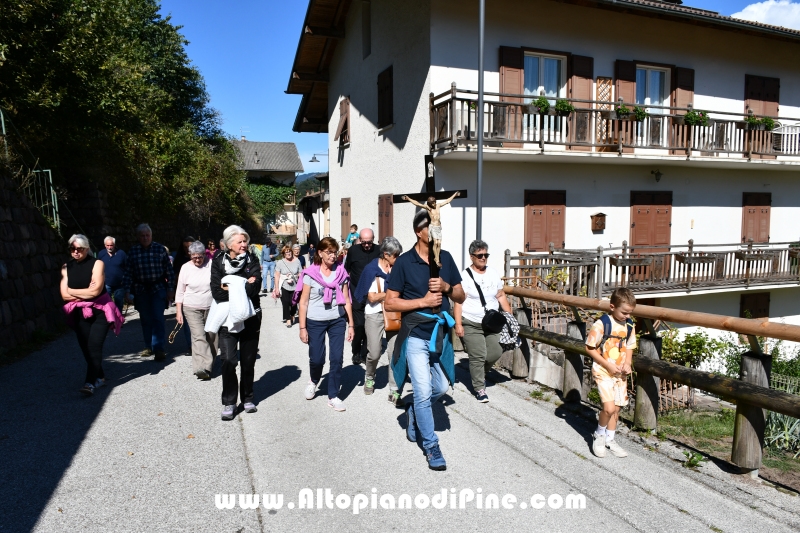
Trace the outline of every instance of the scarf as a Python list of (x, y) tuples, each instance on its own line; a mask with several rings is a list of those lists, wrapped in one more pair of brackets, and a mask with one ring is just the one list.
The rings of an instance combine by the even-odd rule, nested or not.
[(237, 256), (233, 259), (231, 259), (229, 254), (227, 253), (224, 254), (224, 265), (226, 274), (234, 274), (240, 271), (249, 261), (249, 257), (247, 252), (243, 252), (243, 253)]
[(357, 286), (353, 294), (353, 301), (361, 303), (365, 303), (370, 288), (375, 278), (378, 277), (388, 281), (388, 276), (380, 267), (379, 262), (379, 258), (376, 258), (367, 265), (362, 273)]
[[(292, 300), (292, 304), (295, 305), (299, 302), (302, 292), (304, 284), (304, 275), (307, 275), (318, 283), (324, 288), (323, 301), (326, 304), (331, 304), (333, 297), (333, 290), (339, 288), (345, 283), (349, 283), (349, 275), (346, 271), (341, 263), (334, 264), (336, 276), (330, 284), (323, 278), (319, 265), (312, 264), (304, 270), (299, 277)], [(346, 303), (344, 295), (341, 290), (336, 290), (336, 305), (345, 305)]]

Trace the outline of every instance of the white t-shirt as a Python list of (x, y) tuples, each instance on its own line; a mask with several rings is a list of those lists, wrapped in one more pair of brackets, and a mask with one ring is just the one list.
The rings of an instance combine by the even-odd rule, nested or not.
[(465, 269), (462, 276), (462, 287), (466, 295), (466, 299), (463, 304), (462, 313), (462, 317), (472, 322), (480, 324), (485, 314), (475, 283), (479, 284), (486, 302), (486, 309), (499, 310), (499, 303), (496, 297), (497, 293), (503, 288), (503, 283), (499, 272), (488, 266), (483, 274), (477, 272), (469, 267), (470, 273), (474, 276), (475, 284)]
[[(365, 315), (369, 315), (381, 313), (383, 310), (383, 306), (382, 302), (371, 303), (367, 300), (364, 310)], [(386, 280), (376, 277), (373, 281), (368, 292), (371, 293), (386, 292)], [(380, 280), (380, 287), (381, 291), (378, 290), (378, 286), (377, 281)], [(380, 266), (379, 262), (379, 267), (385, 274), (386, 272)]]

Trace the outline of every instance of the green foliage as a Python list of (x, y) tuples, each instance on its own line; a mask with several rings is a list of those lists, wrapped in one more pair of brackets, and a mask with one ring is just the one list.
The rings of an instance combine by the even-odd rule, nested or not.
[(566, 100), (562, 99), (556, 100), (555, 108), (556, 112), (560, 115), (568, 115), (573, 112), (574, 112), (575, 108), (573, 105)]
[(684, 115), (684, 121), (686, 125), (693, 126), (697, 125), (704, 126), (708, 126), (708, 114), (706, 111), (696, 110), (692, 109)]
[(616, 104), (615, 109), (616, 115), (619, 117), (627, 117), (630, 113), (630, 109), (623, 103), (621, 103), (617, 105)]
[(686, 334), (681, 338), (680, 331), (671, 327), (666, 331), (662, 333), (662, 359), (677, 364), (697, 369), (701, 363), (711, 358), (721, 347), (720, 342), (715, 339), (710, 339), (706, 333), (702, 331)]
[(756, 115), (752, 114), (747, 114), (749, 115), (746, 115), (744, 120), (746, 124), (747, 124), (751, 126), (757, 126), (761, 123), (759, 119)]
[(284, 205), (292, 196), (295, 191), (294, 187), (282, 185), (270, 180), (263, 182), (249, 182), (244, 186), (252, 202), (256, 212), (263, 217), (268, 218), (278, 214), (284, 210)]
[(775, 125), (775, 123), (773, 119), (769, 117), (764, 117), (759, 120), (760, 124), (764, 126), (766, 130), (770, 130), (774, 129)]
[(544, 395), (542, 391), (537, 389), (530, 392), (530, 397), (534, 398), (535, 399), (542, 399)]
[(549, 110), (550, 106), (548, 99), (544, 96), (539, 96), (537, 99), (531, 100), (530, 105), (534, 106), (534, 107), (538, 108), (538, 112), (541, 114), (547, 114)]
[(678, 411), (659, 416), (659, 432), (667, 436), (684, 437), (700, 440), (719, 441), (733, 436), (735, 412), (731, 409), (724, 409), (719, 412), (709, 412), (705, 411), (689, 412)]
[(794, 418), (790, 416), (768, 411), (764, 439), (767, 446), (776, 450), (792, 453), (796, 459), (800, 454), (800, 419)]
[(587, 393), (587, 398), (589, 402), (598, 405), (602, 404), (601, 403), (601, 398), (598, 391), (596, 387), (594, 387)]
[(705, 458), (702, 454), (695, 452), (683, 451), (683, 455), (686, 457), (686, 461), (684, 461), (683, 466), (687, 468), (696, 468), (703, 465), (702, 463), (707, 460)]
[(636, 106), (633, 111), (635, 119), (637, 122), (641, 122), (645, 120), (648, 115), (647, 111), (642, 107), (638, 106)]

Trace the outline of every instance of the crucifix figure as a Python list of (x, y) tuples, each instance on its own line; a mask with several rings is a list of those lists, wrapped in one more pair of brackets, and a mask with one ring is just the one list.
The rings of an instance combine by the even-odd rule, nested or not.
[(438, 204), (435, 197), (431, 196), (427, 198), (427, 203), (421, 203), (414, 200), (405, 195), (401, 196), (403, 200), (407, 201), (416, 206), (427, 210), (430, 216), (429, 231), (429, 242), (433, 255), (434, 262), (436, 263), (437, 267), (441, 268), (440, 257), (442, 233), (440, 208), (450, 203), (454, 199), (460, 195), (460, 191), (456, 191), (447, 199)]

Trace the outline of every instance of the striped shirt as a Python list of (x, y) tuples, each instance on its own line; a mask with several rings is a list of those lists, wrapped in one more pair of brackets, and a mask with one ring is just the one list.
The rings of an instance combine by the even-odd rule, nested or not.
[(154, 293), (162, 289), (171, 290), (175, 285), (175, 274), (165, 247), (158, 243), (153, 241), (149, 247), (145, 249), (140, 244), (136, 244), (129, 250), (123, 280), (123, 286), (127, 292), (132, 292), (133, 294)]

